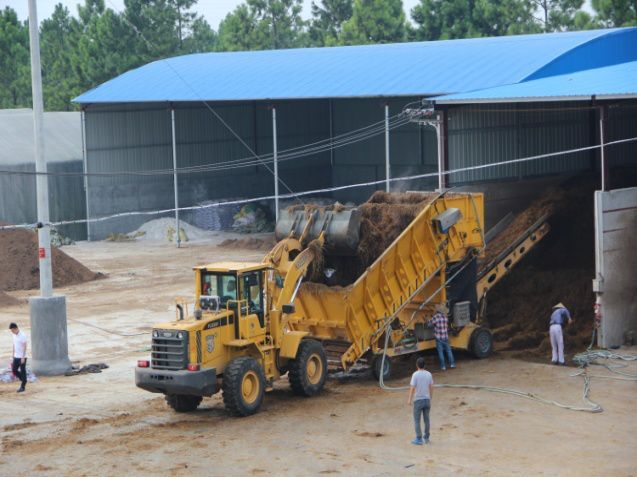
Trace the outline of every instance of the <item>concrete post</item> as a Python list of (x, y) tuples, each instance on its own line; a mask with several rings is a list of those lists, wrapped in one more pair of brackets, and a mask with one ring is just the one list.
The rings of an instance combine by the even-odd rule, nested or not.
[(39, 30), (36, 0), (29, 0), (29, 29), (33, 102), (35, 162), (37, 175), (36, 180), (37, 209), (38, 221), (43, 225), (38, 229), (40, 281), (41, 296), (29, 299), (30, 311), (32, 362), (32, 369), (36, 374), (45, 375), (63, 374), (72, 367), (68, 357), (68, 347), (65, 297), (61, 296), (52, 296), (52, 281), (48, 184), (47, 167), (44, 155), (43, 126), (43, 106), (39, 41)]
[(36, 0), (29, 0), (29, 24), (32, 82), (34, 130), (34, 143), (36, 178), (37, 213), (38, 221), (42, 226), (38, 229), (40, 286), (41, 296), (48, 297), (52, 295), (52, 281), (49, 212), (48, 181), (46, 160), (44, 154), (43, 117), (43, 105), (38, 28), (36, 5)]
[(273, 105), (272, 110), (272, 117), (273, 139), (273, 153), (274, 175), (274, 184), (275, 206), (275, 219), (278, 223), (279, 215), (279, 190), (278, 167), (278, 155), (277, 132), (276, 109)]
[(179, 208), (178, 183), (177, 164), (177, 149), (176, 138), (175, 115), (174, 108), (171, 108), (171, 119), (172, 141), (173, 170), (174, 194), (175, 222), (176, 238), (177, 248), (180, 248), (180, 231)]
[(72, 368), (68, 355), (67, 320), (65, 297), (60, 295), (48, 297), (34, 297), (29, 300), (32, 350), (31, 367), (36, 375), (56, 375), (63, 374)]
[(391, 176), (390, 169), (390, 148), (389, 123), (389, 105), (385, 103), (385, 163), (386, 187), (386, 192), (390, 192), (390, 180)]

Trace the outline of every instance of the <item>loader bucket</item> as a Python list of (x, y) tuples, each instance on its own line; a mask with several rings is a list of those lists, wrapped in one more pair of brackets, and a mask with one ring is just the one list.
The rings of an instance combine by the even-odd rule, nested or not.
[(296, 238), (300, 238), (309, 220), (313, 220), (309, 228), (305, 241), (306, 243), (319, 237), (322, 231), (325, 231), (325, 249), (329, 254), (338, 255), (355, 255), (358, 248), (361, 213), (357, 208), (336, 211), (319, 209), (291, 210), (281, 210), (275, 229), (276, 240), (281, 240), (291, 235)]

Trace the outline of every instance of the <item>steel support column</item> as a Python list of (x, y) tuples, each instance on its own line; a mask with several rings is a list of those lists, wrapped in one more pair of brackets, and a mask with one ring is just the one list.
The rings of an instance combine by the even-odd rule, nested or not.
[(385, 103), (385, 166), (385, 170), (386, 182), (385, 186), (386, 192), (390, 192), (390, 180), (391, 176), (390, 169), (390, 151), (389, 120), (389, 105)]
[(278, 223), (279, 217), (279, 190), (278, 167), (278, 156), (277, 133), (277, 128), (276, 109), (273, 105), (272, 109), (273, 153), (274, 175), (274, 184), (275, 206), (275, 218)]
[(180, 246), (180, 231), (179, 208), (178, 183), (177, 162), (177, 147), (176, 136), (175, 113), (174, 108), (171, 107), (171, 120), (172, 142), (173, 175), (174, 189), (175, 226), (176, 242), (178, 249)]
[(86, 138), (86, 128), (85, 109), (82, 107), (81, 114), (81, 124), (82, 148), (84, 181), (85, 200), (86, 220), (87, 220), (86, 224), (87, 240), (91, 241), (90, 209), (89, 200), (89, 189), (88, 164)]

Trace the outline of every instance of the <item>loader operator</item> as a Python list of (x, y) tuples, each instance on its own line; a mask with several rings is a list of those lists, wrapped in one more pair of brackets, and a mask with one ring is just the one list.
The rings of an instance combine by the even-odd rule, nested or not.
[(553, 307), (553, 311), (550, 318), (549, 329), (550, 339), (552, 350), (552, 364), (557, 365), (565, 365), (564, 352), (563, 331), (563, 327), (568, 324), (570, 325), (573, 321), (567, 308), (560, 302)]

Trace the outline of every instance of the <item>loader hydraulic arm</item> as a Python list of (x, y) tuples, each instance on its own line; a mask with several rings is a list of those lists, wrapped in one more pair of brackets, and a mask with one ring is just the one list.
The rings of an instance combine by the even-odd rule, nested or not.
[(301, 281), (316, 258), (325, 241), (323, 232), (310, 245), (298, 254), (291, 264), (285, 275), (283, 286), (275, 304), (275, 309), (281, 310), (284, 305), (292, 303)]

